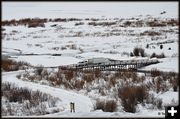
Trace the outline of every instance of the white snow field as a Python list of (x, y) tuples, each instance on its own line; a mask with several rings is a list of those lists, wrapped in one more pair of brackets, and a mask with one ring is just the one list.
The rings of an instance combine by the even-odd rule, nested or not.
[[(29, 63), (34, 66), (55, 67), (66, 65), (75, 64), (87, 59), (101, 57), (119, 60), (131, 60), (146, 59), (151, 57), (153, 53), (159, 55), (164, 53), (165, 58), (157, 58), (161, 63), (150, 65), (140, 69), (146, 70), (157, 69), (161, 71), (179, 73), (179, 59), (178, 47), (179, 26), (176, 22), (178, 19), (178, 2), (46, 2), (2, 2), (2, 21), (15, 19), (16, 20), (27, 18), (38, 18), (54, 19), (59, 18), (66, 19), (75, 18), (79, 20), (59, 21), (54, 21), (50, 20), (44, 23), (45, 27), (39, 27), (29, 28), (28, 25), (6, 25), (2, 26), (2, 54), (9, 55), (11, 59), (18, 61), (24, 61)], [(58, 106), (61, 111), (57, 113), (37, 116), (33, 115), (29, 117), (165, 117), (163, 109), (149, 109), (150, 106), (137, 105), (137, 112), (133, 113), (125, 112), (120, 106), (116, 112), (104, 112), (101, 110), (94, 110), (94, 97), (105, 98), (102, 96), (96, 95), (95, 91), (88, 94), (82, 93), (84, 90), (79, 91), (45, 85), (38, 83), (22, 80), (15, 77), (20, 73), (26, 72), (23, 70), (20, 71), (2, 72), (2, 82), (7, 82), (14, 83), (19, 87), (26, 87), (33, 90), (38, 90), (42, 92), (50, 94), (54, 97), (58, 97), (61, 101), (58, 102)], [(152, 92), (156, 98), (161, 98), (163, 105), (166, 105), (178, 102), (178, 92), (174, 92), (172, 88), (170, 90), (158, 93)], [(143, 48), (145, 53), (145, 57), (131, 55), (135, 47)], [(69, 102), (75, 102), (76, 108), (76, 113), (70, 113)], [(154, 27), (147, 24), (153, 22), (157, 23)], [(161, 26), (161, 23), (167, 22), (165, 26)], [(12, 116), (3, 116), (7, 118)], [(148, 82), (149, 77), (145, 80)]]

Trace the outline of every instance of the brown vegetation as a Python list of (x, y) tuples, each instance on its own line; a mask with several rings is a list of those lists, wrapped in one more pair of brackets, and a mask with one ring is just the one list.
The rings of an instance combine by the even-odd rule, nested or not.
[(135, 113), (136, 111), (136, 106), (138, 103), (142, 103), (144, 100), (145, 99), (148, 97), (148, 93), (145, 88), (144, 86), (126, 86), (128, 87), (124, 87), (119, 89), (119, 93), (118, 94), (121, 99), (122, 103), (123, 108), (124, 106), (124, 111), (129, 112)]
[[(49, 113), (46, 109), (48, 108), (46, 107), (55, 107), (58, 100), (59, 100), (58, 98), (54, 98), (48, 94), (43, 93), (37, 90), (38, 91), (33, 91), (26, 88), (19, 88), (15, 86), (15, 84), (6, 83), (2, 83), (2, 90), (1, 91), (2, 97), (6, 98), (6, 102), (3, 104), (6, 105), (6, 108), (3, 107), (2, 109), (2, 113), (0, 113), (4, 116), (13, 115), (17, 116), (17, 110), (18, 110), (24, 115), (43, 115)], [(11, 104), (9, 103), (14, 103), (17, 102), (15, 105), (19, 107), (15, 107)], [(46, 101), (48, 105), (43, 104), (45, 103)]]
[(99, 26), (107, 26), (116, 25), (116, 22), (89, 22), (88, 25)]
[(154, 53), (149, 57), (151, 58), (155, 58), (153, 57), (160, 58), (165, 58), (166, 57), (164, 53), (158, 54)]
[(101, 109), (106, 112), (112, 112), (116, 111), (117, 107), (117, 102), (113, 100), (102, 101), (98, 100), (96, 102), (96, 108), (94, 109)]
[(18, 62), (17, 62), (13, 60), (7, 59), (3, 59), (2, 61), (1, 68), (2, 70), (7, 71), (17, 71), (18, 70), (28, 68), (26, 67), (31, 65), (30, 64), (22, 61)]
[(145, 32), (139, 34), (142, 36), (146, 35), (151, 36), (158, 36), (162, 34), (160, 32), (150, 31), (143, 31)]

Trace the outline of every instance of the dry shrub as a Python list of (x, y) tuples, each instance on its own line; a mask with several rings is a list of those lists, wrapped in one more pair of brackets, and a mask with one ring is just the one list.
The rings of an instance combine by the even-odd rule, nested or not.
[(153, 27), (162, 27), (166, 26), (166, 24), (158, 21), (159, 20), (154, 19), (154, 21), (150, 21), (146, 23), (148, 26)]
[(179, 25), (179, 21), (175, 19), (171, 19), (167, 21), (166, 20), (167, 25), (172, 26), (178, 26)]
[(3, 91), (2, 96), (4, 96), (8, 98), (10, 102), (22, 102), (23, 99), (31, 99), (31, 91), (30, 91), (26, 88), (19, 88), (15, 87), (15, 84), (5, 83), (3, 83), (2, 86), (2, 93)]
[(156, 99), (155, 104), (156, 105), (158, 109), (162, 109), (162, 99)]
[(116, 79), (114, 77), (110, 77), (109, 82), (110, 87), (111, 86), (115, 86), (116, 82)]
[(162, 81), (160, 77), (157, 77), (156, 86), (156, 91), (158, 94), (161, 90), (161, 85)]
[(42, 72), (44, 68), (43, 66), (38, 66), (40, 67), (36, 68), (35, 72), (37, 75), (41, 75)]
[[(92, 18), (89, 20), (95, 21), (99, 21), (101, 19), (96, 18)], [(88, 19), (87, 17), (86, 21)]]
[(176, 77), (171, 77), (172, 79), (172, 86), (174, 91), (177, 92), (178, 90), (178, 88), (179, 84), (178, 86), (179, 82), (179, 76), (174, 76)]
[(36, 77), (35, 75), (32, 75), (28, 76), (28, 79), (32, 81), (33, 81), (37, 78)]
[(146, 35), (151, 36), (157, 36), (161, 35), (161, 33), (153, 31), (143, 31), (145, 32), (139, 34), (142, 36)]
[(131, 26), (132, 22), (131, 21), (127, 21), (125, 22), (124, 23), (125, 28), (126, 27)]
[(134, 81), (136, 76), (137, 78), (137, 76), (136, 72), (131, 72), (125, 71), (124, 73), (123, 71), (123, 75), (126, 79), (129, 78), (127, 79), (132, 78), (134, 78)]
[(61, 85), (62, 83), (62, 79), (57, 78), (56, 82), (55, 80), (55, 85)]
[(83, 79), (87, 82), (92, 82), (94, 79), (94, 74), (90, 74), (92, 73), (88, 74), (83, 74)]
[(16, 75), (17, 78), (20, 79), (21, 78), (21, 74)]
[(104, 109), (105, 101), (103, 101), (97, 100), (96, 103), (96, 109), (99, 110), (97, 109), (102, 109), (103, 110)]
[(153, 54), (149, 57), (152, 58), (156, 57), (156, 53), (151, 53)]
[(101, 109), (106, 112), (115, 112), (117, 108), (117, 102), (113, 100), (102, 101), (98, 100), (96, 102), (96, 109)]
[(48, 76), (49, 74), (46, 68), (42, 68), (44, 69), (41, 71), (41, 76), (44, 77)]
[(116, 25), (116, 22), (89, 22), (88, 25), (99, 26), (107, 26)]
[(141, 19), (141, 21), (139, 20), (137, 21), (125, 21), (122, 26), (123, 27), (141, 27), (145, 24), (144, 23)]
[(105, 88), (106, 87), (103, 86), (99, 87), (98, 91), (102, 96), (106, 96), (105, 89)]
[(106, 101), (106, 103), (104, 111), (107, 112), (112, 112), (116, 111), (117, 107), (117, 102), (113, 100), (108, 100), (110, 101)]
[(49, 78), (48, 79), (52, 82), (56, 82), (57, 80), (57, 76), (53, 75), (55, 76), (49, 76)]
[(64, 81), (62, 82), (65, 87), (65, 88), (69, 88), (72, 89), (72, 88), (69, 83), (70, 82)]
[(67, 21), (81, 21), (83, 19), (75, 18), (68, 18)]
[(1, 66), (3, 70), (8, 71), (14, 71), (12, 70), (17, 71), (18, 69), (18, 67), (14, 67), (16, 63), (17, 64), (18, 63), (12, 60), (6, 59), (8, 60), (2, 60), (2, 65)]
[(67, 22), (67, 19), (65, 18), (56, 18), (51, 21), (55, 22)]
[(166, 57), (164, 53), (160, 53), (162, 54), (155, 56), (158, 58), (165, 58)]
[(61, 50), (66, 50), (67, 48), (63, 46), (62, 45)]
[(135, 113), (136, 111), (136, 106), (138, 103), (142, 103), (144, 100), (145, 99), (148, 97), (148, 94), (144, 86), (131, 86), (133, 87), (128, 86), (126, 87), (121, 88), (117, 91), (119, 92), (118, 94), (121, 99), (122, 103), (123, 108), (124, 106), (124, 111), (129, 112)]
[(27, 67), (25, 66), (31, 65), (27, 63), (22, 61), (18, 62), (15, 61), (10, 59), (3, 59), (2, 61), (1, 68), (5, 71), (16, 71), (20, 69), (24, 69)]
[(30, 23), (28, 24), (28, 28), (32, 28), (41, 27), (45, 27), (45, 24), (44, 23), (40, 23), (36, 22), (34, 23)]
[(81, 21), (83, 19), (73, 18), (56, 18), (50, 21), (57, 22), (62, 22), (75, 21)]
[(151, 58), (155, 58), (153, 57), (160, 58), (165, 58), (166, 57), (164, 53), (159, 54), (159, 55), (155, 53), (154, 53), (149, 57)]
[(70, 81), (74, 76), (74, 71), (72, 70), (65, 70), (64, 72), (66, 80)]
[(177, 19), (173, 19), (167, 20), (159, 21), (155, 19), (153, 20), (155, 21), (151, 21), (147, 22), (147, 25), (151, 27), (158, 27), (171, 26), (178, 26), (179, 25), (179, 21)]
[(127, 69), (122, 69), (120, 70), (115, 72), (113, 76), (112, 77), (112, 78), (117, 79), (122, 79), (127, 80), (125, 79), (133, 78), (134, 81), (139, 78), (140, 77), (138, 77), (136, 72), (131, 72)]
[(151, 76), (154, 77), (162, 75), (161, 74), (161, 72), (157, 69), (153, 68), (152, 70), (151, 68)]
[(79, 22), (74, 24), (76, 25), (74, 26), (83, 25), (84, 25), (84, 22)]
[[(15, 84), (6, 83), (2, 83), (2, 96), (6, 98), (8, 100), (4, 102), (4, 106), (5, 104), (7, 108), (3, 111), (3, 115), (6, 116), (13, 115), (20, 116), (16, 114), (18, 109), (20, 111), (17, 113), (22, 113), (22, 115), (41, 115), (46, 114), (46, 110), (47, 106), (51, 107), (55, 107), (58, 100), (58, 98), (54, 98), (48, 94), (44, 93), (41, 92), (37, 90), (38, 91), (33, 91), (26, 88), (19, 88), (15, 86)], [(45, 102), (49, 103), (48, 104), (46, 107)], [(10, 103), (12, 102), (18, 102), (16, 103)], [(14, 106), (15, 104), (15, 108)]]
[(97, 68), (94, 72), (96, 78), (100, 78), (101, 76), (102, 75), (100, 70), (98, 69)]
[(113, 77), (111, 78), (116, 78), (117, 79), (122, 77), (124, 75), (122, 74), (126, 72), (124, 72), (116, 71)]
[(135, 47), (133, 51), (133, 55), (136, 56), (140, 56), (145, 57), (145, 52), (143, 48), (141, 48)]
[(8, 20), (2, 21), (2, 25), (5, 26), (12, 26), (23, 25), (27, 26), (26, 25), (34, 27), (41, 26), (39, 27), (44, 27), (44, 22), (45, 24), (48, 20), (46, 18), (42, 19), (38, 18), (31, 18), (33, 19), (29, 18), (24, 18), (26, 19), (14, 20), (16, 19), (10, 20)]
[(85, 83), (84, 80), (76, 80), (75, 83), (74, 87), (78, 90), (82, 89)]

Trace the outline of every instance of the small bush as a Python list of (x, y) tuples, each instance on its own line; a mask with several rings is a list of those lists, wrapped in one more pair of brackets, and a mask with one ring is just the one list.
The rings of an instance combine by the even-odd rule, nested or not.
[(156, 57), (158, 58), (165, 58), (166, 57), (164, 53), (161, 53), (161, 54)]
[(147, 43), (146, 48), (149, 48), (149, 44), (148, 45)]
[(74, 71), (72, 70), (68, 70), (64, 71), (64, 72), (66, 80), (70, 81), (74, 76)]
[(88, 74), (84, 74), (83, 76), (83, 79), (88, 82), (92, 82), (94, 79), (94, 74), (90, 74), (92, 73)]
[(161, 49), (163, 49), (163, 45), (161, 43), (160, 48)]
[(85, 25), (84, 24), (83, 22), (78, 22), (80, 23), (75, 23), (75, 26), (81, 25)]
[(162, 75), (161, 74), (161, 72), (157, 69), (151, 69), (151, 76), (154, 77)]
[(38, 23), (30, 23), (28, 24), (28, 28), (32, 28), (41, 27), (45, 27), (45, 24), (44, 23), (40, 23), (36, 22)]
[(106, 104), (104, 110), (106, 112), (115, 112), (117, 108), (117, 102), (113, 100), (108, 100), (110, 101), (106, 101)]
[(134, 48), (133, 52), (135, 56), (139, 56), (139, 48), (135, 47), (137, 48)]
[(22, 69), (26, 69), (27, 67), (25, 66), (29, 66), (31, 65), (25, 62), (19, 61), (21, 62), (17, 62), (13, 60), (9, 59), (3, 59), (2, 62), (1, 68), (5, 71), (16, 71)]
[(138, 103), (142, 103), (144, 100), (145, 99), (147, 98), (148, 94), (146, 90), (145, 91), (145, 87), (141, 86), (133, 86), (135, 87), (131, 86), (132, 87), (128, 86), (126, 87), (121, 88), (118, 90), (118, 94), (121, 99), (122, 103), (123, 108), (124, 106), (124, 111), (129, 112), (135, 113), (136, 111), (136, 106)]
[(115, 112), (117, 108), (117, 102), (116, 102), (113, 100), (103, 101), (97, 100), (96, 103), (96, 109), (101, 109), (106, 112)]
[(17, 78), (20, 79), (21, 78), (21, 74), (16, 75)]
[(41, 67), (36, 68), (35, 72), (37, 75), (41, 75), (42, 72), (44, 67), (43, 66), (39, 66)]
[(85, 83), (84, 80), (76, 80), (75, 82), (75, 86), (74, 87), (78, 90), (82, 89)]
[(131, 52), (130, 51), (130, 56), (133, 57), (135, 55)]
[(178, 90), (178, 86), (179, 82), (178, 78), (179, 79), (177, 75), (177, 77), (175, 76), (176, 77), (172, 77), (171, 76), (172, 80), (173, 91), (177, 92)]
[(136, 56), (140, 56), (145, 57), (145, 53), (143, 48), (141, 48), (135, 47), (133, 51), (134, 55)]
[(151, 58), (155, 58), (153, 57), (160, 58), (165, 58), (166, 57), (164, 53), (162, 53), (159, 55), (155, 53), (154, 53), (149, 57)]
[(161, 85), (162, 81), (160, 77), (157, 77), (156, 86), (156, 93), (159, 93), (161, 90)]
[(88, 25), (99, 26), (107, 26), (116, 25), (116, 22), (89, 22)]
[(156, 105), (158, 109), (162, 109), (162, 99), (157, 99), (156, 101)]
[(97, 78), (101, 77), (101, 71), (97, 69), (97, 70), (94, 71), (95, 77)]
[(104, 110), (105, 102), (106, 101), (102, 101), (98, 100), (96, 102), (96, 108), (94, 109), (100, 109)]
[(153, 31), (145, 31), (142, 33), (139, 34), (143, 36), (145, 35), (152, 36), (157, 36), (161, 35), (161, 33)]

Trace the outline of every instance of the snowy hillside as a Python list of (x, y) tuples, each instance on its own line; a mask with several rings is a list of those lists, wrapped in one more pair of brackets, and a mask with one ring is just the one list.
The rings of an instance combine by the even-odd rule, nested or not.
[[(164, 117), (165, 106), (171, 104), (178, 105), (179, 78), (178, 45), (179, 41), (178, 37), (179, 33), (178, 4), (175, 2), (166, 2), (162, 3), (158, 2), (142, 3), (125, 2), (95, 3), (91, 2), (83, 3), (64, 2), (54, 3), (56, 2), (48, 3), (43, 2), (31, 3), (23, 3), (3, 2), (2, 7), (2, 53), (2, 63), (1, 72), (2, 70), (3, 93), (2, 100), (4, 101), (2, 115), (5, 117), (11, 116), (52, 117), (142, 117)], [(159, 63), (138, 68), (144, 72), (108, 71), (101, 71), (97, 70), (93, 71), (63, 70), (58, 67), (61, 66), (73, 65), (91, 58), (108, 58), (112, 60), (132, 61), (157, 59)], [(57, 99), (57, 105), (52, 105), (43, 96), (38, 100), (44, 100), (39, 107), (37, 105), (31, 106), (27, 106), (28, 99), (17, 99), (11, 96), (16, 94), (28, 96), (22, 91), (40, 91), (43, 95), (47, 94)], [(75, 102), (76, 113), (71, 113), (69, 102)], [(28, 108), (26, 113), (14, 107)], [(42, 108), (43, 103), (47, 107), (42, 111), (36, 111)], [(11, 88), (18, 90), (11, 95)], [(127, 105), (131, 102), (133, 106)], [(33, 105), (30, 101), (28, 104)], [(31, 101), (32, 97), (28, 100)]]

